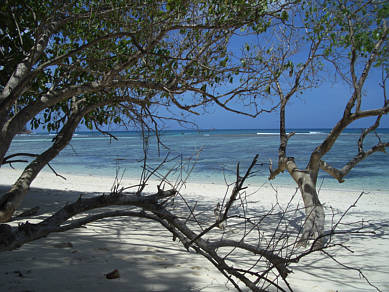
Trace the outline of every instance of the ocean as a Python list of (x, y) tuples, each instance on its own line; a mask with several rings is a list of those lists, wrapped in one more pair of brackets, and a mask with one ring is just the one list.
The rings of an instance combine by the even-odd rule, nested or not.
[[(169, 153), (167, 165), (159, 170), (159, 175), (163, 176), (169, 169), (174, 168), (171, 178), (174, 182), (176, 177), (185, 177), (190, 173), (188, 181), (210, 183), (217, 183), (232, 182), (236, 177), (237, 162), (239, 164), (242, 175), (255, 155), (259, 155), (258, 163), (255, 167), (255, 176), (249, 179), (251, 183), (260, 185), (267, 182), (269, 162), (271, 158), (276, 165), (278, 155), (279, 135), (277, 130), (242, 129), (244, 130), (181, 130), (161, 131), (160, 136), (162, 144), (158, 145), (155, 135), (148, 138), (149, 149), (147, 159), (149, 168), (157, 167)], [(117, 171), (129, 178), (139, 178), (142, 169), (144, 153), (142, 138), (139, 132), (131, 131), (125, 132), (120, 131), (111, 133), (119, 139), (117, 141), (96, 132), (77, 132), (70, 143), (50, 164), (60, 175), (72, 174), (105, 176), (114, 177)], [(325, 188), (329, 188), (371, 191), (380, 190), (389, 192), (389, 155), (378, 151), (356, 166), (347, 176), (344, 183), (340, 184), (324, 172), (320, 172), (318, 184)], [(297, 133), (290, 139), (287, 150), (288, 156), (293, 156), (301, 169), (305, 167), (311, 152), (329, 133), (329, 129), (288, 129)], [(349, 129), (344, 132), (338, 140), (331, 151), (324, 157), (327, 162), (336, 167), (341, 167), (357, 153), (357, 142), (361, 129)], [(8, 154), (20, 152), (40, 153), (49, 146), (54, 135), (43, 133), (35, 133), (27, 135), (18, 135), (14, 140)], [(286, 172), (271, 182), (277, 185), (295, 186), (290, 176)], [(377, 132), (383, 141), (389, 141), (389, 129), (379, 129)], [(366, 147), (376, 144), (377, 138), (374, 134), (366, 139)], [(23, 168), (25, 164), (15, 163), (14, 168)], [(51, 171), (47, 166), (43, 171)]]

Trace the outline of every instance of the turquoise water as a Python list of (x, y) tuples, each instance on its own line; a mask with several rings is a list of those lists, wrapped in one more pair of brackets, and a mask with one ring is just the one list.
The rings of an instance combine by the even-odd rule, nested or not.
[[(269, 157), (276, 163), (279, 139), (279, 135), (276, 130), (206, 130), (202, 131), (182, 130), (161, 132), (161, 139), (166, 147), (162, 146), (158, 149), (155, 137), (150, 137), (148, 159), (150, 168), (160, 163), (168, 152), (170, 159), (177, 157), (174, 161), (170, 161), (167, 167), (162, 169), (162, 173), (172, 166), (183, 164), (183, 168), (179, 168), (175, 174), (184, 176), (186, 170), (195, 164), (190, 179), (191, 181), (213, 183), (224, 183), (224, 179), (231, 181), (235, 178), (236, 166), (239, 161), (242, 172), (249, 165), (255, 155), (259, 153), (259, 164), (255, 167), (256, 175), (250, 182), (261, 184), (267, 181)], [(109, 138), (94, 132), (79, 132), (74, 137), (71, 142), (51, 164), (60, 174), (83, 174), (107, 176), (114, 176), (117, 168), (124, 170), (127, 177), (139, 177), (142, 166), (143, 152), (141, 135), (136, 132), (113, 132), (118, 141)], [(379, 152), (370, 156), (349, 173), (345, 183), (340, 184), (323, 172), (319, 175), (324, 187), (359, 190), (389, 190), (389, 155)], [(297, 132), (288, 143), (288, 156), (294, 156), (299, 167), (304, 168), (309, 158), (309, 154), (328, 134), (329, 129), (289, 129)], [(327, 162), (336, 167), (341, 167), (357, 153), (357, 142), (361, 129), (349, 129), (339, 138), (331, 152), (327, 154), (325, 158)], [(14, 141), (8, 154), (19, 152), (39, 153), (50, 145), (51, 139), (55, 136), (47, 134), (34, 134), (30, 135), (19, 135)], [(282, 174), (273, 183), (280, 185), (293, 185), (291, 178), (286, 174)], [(383, 141), (389, 141), (389, 129), (379, 129), (379, 133)], [(367, 146), (377, 142), (377, 138), (373, 135), (367, 139)], [(14, 167), (21, 168), (24, 164), (15, 164)]]

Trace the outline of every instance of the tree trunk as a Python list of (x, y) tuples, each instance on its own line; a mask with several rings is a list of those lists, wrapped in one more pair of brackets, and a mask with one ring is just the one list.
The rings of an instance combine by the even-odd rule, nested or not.
[(324, 230), (325, 215), (323, 206), (320, 202), (316, 189), (316, 176), (312, 174), (312, 171), (308, 170), (299, 170), (296, 165), (293, 159), (289, 158), (286, 164), (286, 168), (298, 185), (300, 191), (303, 199), (305, 210), (306, 217), (300, 239), (300, 245), (306, 245), (309, 239), (316, 239), (315, 246), (320, 246), (323, 244), (323, 240), (319, 237), (323, 234)]
[(44, 152), (36, 157), (24, 170), (11, 189), (0, 198), (0, 223), (9, 221), (17, 208), (19, 207), (28, 191), (32, 182), (42, 169), (64, 149), (70, 141), (77, 126), (82, 117), (86, 113), (83, 111), (71, 116), (55, 139), (53, 144)]

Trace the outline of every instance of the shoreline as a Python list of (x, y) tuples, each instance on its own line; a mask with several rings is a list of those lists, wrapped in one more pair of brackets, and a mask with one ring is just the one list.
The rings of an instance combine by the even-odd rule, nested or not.
[[(155, 144), (151, 143), (147, 166), (152, 167), (159, 164), (166, 153), (170, 152), (172, 156), (180, 155), (182, 162), (176, 161), (166, 164), (164, 169), (177, 166), (181, 162), (184, 171), (195, 166), (191, 173), (190, 182), (197, 183), (207, 183), (212, 181), (218, 184), (224, 184), (224, 175), (230, 181), (235, 179), (236, 164), (239, 160), (242, 171), (248, 166), (255, 154), (260, 153), (259, 164), (256, 168), (256, 178), (251, 179), (259, 184), (267, 182), (269, 157), (275, 162), (277, 158), (277, 149), (279, 142), (276, 136), (270, 135), (257, 135), (257, 130), (237, 130), (233, 133), (229, 130), (217, 130), (218, 135), (189, 135), (184, 140), (180, 134), (166, 135), (163, 141), (169, 149), (163, 149), (160, 154)], [(72, 139), (72, 146), (66, 148), (52, 161), (52, 165), (58, 173), (62, 175), (72, 174), (114, 177), (117, 168), (125, 172), (127, 178), (137, 178), (140, 174), (143, 165), (141, 161), (144, 154), (141, 150), (141, 140), (129, 132), (120, 132), (118, 141), (110, 141), (109, 137), (97, 137), (92, 133), (88, 132)], [(340, 184), (326, 173), (321, 171), (319, 175), (318, 186), (324, 181), (324, 188), (345, 191), (349, 190), (356, 191), (364, 190), (371, 192), (381, 191), (389, 193), (389, 185), (385, 174), (389, 171), (387, 156), (381, 153), (377, 153), (362, 163), (347, 176), (344, 183)], [(315, 129), (303, 129), (313, 135), (297, 135), (291, 142), (289, 146), (290, 155), (296, 157), (298, 163), (302, 168), (308, 161), (308, 155), (313, 147), (323, 139)], [(342, 161), (346, 162), (353, 157), (354, 143), (352, 142), (360, 136), (353, 129), (349, 134), (344, 136), (327, 158), (330, 164), (338, 167)], [(32, 153), (41, 153), (51, 142), (50, 136), (47, 134), (37, 137), (20, 136), (10, 149), (10, 153), (23, 152), (27, 144)], [(294, 182), (287, 173), (279, 175), (272, 183), (278, 186), (295, 187)], [(15, 163), (14, 167), (21, 168), (25, 165)], [(385, 129), (383, 138), (389, 134)], [(43, 171), (50, 172), (49, 168), (45, 167)], [(110, 151), (106, 151), (108, 146)]]
[[(55, 185), (64, 186), (66, 190), (81, 190), (90, 191), (96, 185), (94, 192), (100, 192), (99, 188), (103, 188), (103, 192), (109, 192), (112, 185), (113, 185), (115, 177), (114, 175), (87, 174), (73, 174), (65, 172), (60, 173), (65, 179), (55, 175), (51, 170), (43, 170), (38, 175), (33, 182), (31, 186), (32, 188), (36, 185), (51, 189), (53, 185), (52, 181), (55, 181)], [(381, 195), (389, 195), (389, 189), (364, 189), (356, 187), (354, 188), (348, 188), (343, 184), (338, 183), (339, 188), (327, 184), (323, 184), (319, 191), (328, 192), (332, 191), (336, 192), (355, 193), (375, 193)], [(2, 167), (0, 170), (0, 185), (12, 185), (23, 171), (20, 167), (15, 169)], [(252, 180), (248, 180), (248, 186), (256, 188), (266, 187), (271, 188), (272, 184), (275, 188), (294, 190), (298, 187), (297, 186), (290, 177), (291, 184), (283, 184), (278, 182), (277, 179), (272, 181), (267, 180), (267, 179), (261, 182), (252, 182)], [(196, 186), (203, 185), (210, 186), (227, 187), (225, 183), (204, 180), (202, 181), (198, 178), (193, 179), (189, 178), (187, 184)], [(139, 178), (130, 176), (125, 173), (122, 181), (124, 186), (129, 186), (139, 184)], [(158, 180), (152, 178), (149, 181), (149, 185), (158, 185)], [(73, 181), (82, 182), (78, 187), (71, 183), (66, 183)]]
[[(89, 193), (99, 194), (104, 193), (109, 193), (114, 182), (114, 176), (108, 176), (80, 175), (76, 174), (66, 175), (66, 180), (62, 179), (50, 171), (41, 171), (31, 185), (31, 189), (37, 188), (42, 189), (48, 192), (53, 190), (66, 192)], [(371, 211), (384, 209), (389, 212), (389, 191), (344, 190), (329, 188), (322, 188), (319, 193), (319, 197), (322, 203), (326, 208), (345, 209), (354, 204), (356, 198), (363, 192), (364, 194), (359, 202), (359, 208), (362, 204), (365, 210)], [(285, 205), (291, 203), (297, 205), (302, 202), (302, 198), (296, 186), (280, 185), (268, 182), (260, 184), (255, 184), (248, 182), (247, 192), (255, 203), (255, 206), (262, 206), (266, 208), (270, 208), (275, 204), (280, 203)], [(232, 186), (228, 188), (227, 184), (221, 184), (209, 182), (204, 183), (192, 182), (190, 181), (183, 186), (178, 191), (185, 197), (196, 200), (201, 200), (215, 204), (218, 202), (222, 202), (226, 193), (231, 191)], [(3, 188), (12, 185), (20, 174), (22, 170), (0, 168), (0, 184)], [(124, 176), (120, 184), (125, 187), (134, 186), (139, 185), (139, 179)], [(150, 179), (144, 190), (145, 193), (152, 193), (156, 192), (159, 181)], [(134, 191), (130, 188), (128, 192)], [(166, 185), (166, 189), (170, 188)]]
[[(61, 233), (51, 234), (45, 238), (26, 244), (14, 251), (0, 253), (0, 279), (6, 291), (74, 291), (78, 290), (103, 292), (111, 290), (120, 291), (198, 291), (211, 292), (226, 291), (226, 279), (205, 259), (198, 255), (188, 252), (177, 242), (173, 242), (170, 234), (157, 224), (129, 218), (112, 218), (91, 223), (85, 227)], [(389, 239), (389, 192), (371, 192), (364, 195), (356, 205), (346, 216), (346, 222), (356, 222), (361, 220), (373, 226), (380, 226), (379, 233), (370, 236), (347, 235), (345, 243), (354, 253), (341, 250), (335, 251), (340, 259), (347, 264), (362, 270), (373, 284), (385, 291), (389, 289), (389, 264), (387, 250)], [(67, 203), (74, 201), (83, 193), (93, 194), (110, 191), (113, 181), (112, 177), (68, 175), (65, 181), (51, 172), (41, 172), (32, 184), (30, 192), (23, 203), (22, 209), (40, 206), (42, 214), (29, 221), (39, 220), (62, 207)], [(289, 277), (289, 282), (296, 291), (332, 292), (375, 291), (356, 271), (345, 270), (321, 254), (315, 253), (292, 267), (294, 272)], [(255, 186), (251, 184), (247, 190), (252, 206), (266, 211), (277, 203), (285, 207), (290, 201), (296, 188), (276, 186), (277, 192), (268, 184), (263, 186)], [(320, 196), (327, 213), (327, 229), (333, 218), (337, 218), (354, 203), (360, 192), (321, 189)], [(212, 211), (216, 201), (222, 201), (226, 191), (226, 185), (189, 183), (181, 191), (182, 195), (191, 200), (197, 200)], [(4, 192), (19, 174), (18, 170), (0, 168), (0, 191)], [(121, 278), (108, 281), (103, 275), (119, 268)], [(146, 191), (151, 192), (157, 191), (155, 181), (151, 181)], [(293, 205), (301, 204), (301, 197), (298, 193), (292, 200)], [(123, 178), (124, 185), (139, 183), (131, 178)], [(11, 223), (17, 226), (19, 220)]]

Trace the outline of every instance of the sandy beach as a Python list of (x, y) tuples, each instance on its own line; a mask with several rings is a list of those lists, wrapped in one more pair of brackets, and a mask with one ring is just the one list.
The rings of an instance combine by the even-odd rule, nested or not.
[[(0, 271), (1, 291), (175, 291), (234, 291), (234, 289), (210, 262), (199, 255), (187, 252), (178, 241), (173, 242), (170, 233), (157, 224), (138, 219), (118, 218), (98, 221), (81, 228), (63, 233), (52, 234), (45, 238), (26, 244), (17, 250), (0, 253)], [(335, 254), (342, 263), (362, 270), (371, 283), (383, 291), (389, 291), (389, 192), (371, 192), (363, 195), (355, 207), (351, 209), (344, 222), (353, 222), (363, 220), (367, 225), (376, 230), (375, 234), (369, 236), (359, 235), (348, 235), (344, 237), (344, 243), (353, 253), (341, 248), (330, 249), (328, 253)], [(113, 182), (113, 178), (105, 177), (66, 175), (66, 181), (49, 172), (42, 172), (33, 183), (21, 210), (37, 206), (41, 208), (37, 217), (28, 220), (32, 222), (38, 221), (67, 203), (75, 201), (81, 194), (90, 194), (110, 191)], [(298, 291), (377, 291), (353, 270), (346, 270), (319, 252), (291, 267), (295, 272), (288, 276), (290, 284)], [(189, 199), (202, 202), (212, 210), (216, 202), (222, 200), (227, 188), (224, 185), (189, 183), (181, 191), (182, 195)], [(356, 199), (361, 192), (321, 189), (320, 197), (328, 212), (340, 216)], [(275, 191), (269, 184), (262, 186), (251, 186), (257, 203), (263, 208), (270, 208), (276, 201)], [(0, 190), (2, 194), (16, 178), (21, 171), (7, 168), (0, 168)], [(295, 189), (279, 186), (273, 184), (277, 191), (277, 198), (281, 205), (288, 203)], [(104, 275), (116, 269), (120, 272), (120, 278), (109, 280)], [(124, 177), (122, 185), (133, 185), (138, 181)], [(156, 191), (156, 185), (151, 182), (147, 190), (151, 192)], [(300, 199), (298, 195), (292, 203), (297, 204)], [(19, 221), (13, 221), (12, 225), (17, 225)], [(331, 221), (331, 217), (327, 217), (327, 221)]]

